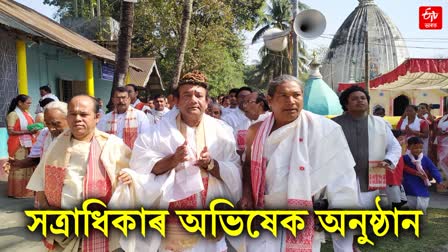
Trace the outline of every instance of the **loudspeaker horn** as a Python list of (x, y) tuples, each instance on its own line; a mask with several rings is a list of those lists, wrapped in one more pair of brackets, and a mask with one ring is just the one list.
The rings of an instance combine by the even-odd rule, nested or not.
[(313, 9), (308, 9), (310, 10), (305, 10), (296, 15), (293, 25), (294, 30), (296, 34), (304, 39), (313, 39), (319, 37), (325, 31), (326, 25), (326, 21), (325, 17), (322, 13), (318, 11)]

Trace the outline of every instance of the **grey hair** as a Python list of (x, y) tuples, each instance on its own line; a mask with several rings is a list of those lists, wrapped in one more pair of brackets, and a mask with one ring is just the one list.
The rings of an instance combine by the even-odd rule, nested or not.
[(285, 75), (281, 75), (271, 80), (268, 85), (267, 94), (272, 97), (275, 93), (277, 86), (278, 86), (288, 81), (297, 83), (301, 89), (302, 90), (303, 90), (303, 86), (302, 88), (303, 83), (297, 78), (291, 75), (283, 74)]
[(67, 103), (59, 101), (53, 101), (45, 106), (44, 111), (46, 111), (52, 109), (57, 109), (62, 112), (66, 117), (68, 113), (68, 107)]

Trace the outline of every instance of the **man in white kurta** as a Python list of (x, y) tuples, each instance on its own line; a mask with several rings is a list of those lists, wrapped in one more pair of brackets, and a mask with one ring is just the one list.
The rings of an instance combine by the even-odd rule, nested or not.
[[(244, 173), (244, 190), (241, 205), (246, 208), (291, 209), (313, 210), (313, 197), (318, 198), (321, 194), (328, 200), (329, 208), (344, 208), (358, 205), (356, 178), (353, 167), (354, 161), (340, 126), (321, 116), (302, 110), (303, 106), (302, 90), (298, 79), (288, 75), (283, 75), (270, 82), (268, 90), (268, 100), (272, 109), (272, 114), (263, 122), (255, 124), (249, 128), (246, 145), (246, 159), (243, 169)], [(305, 230), (299, 233), (297, 238), (293, 238), (289, 233), (282, 229), (277, 238), (273, 237), (269, 232), (264, 233), (257, 239), (248, 241), (247, 251), (267, 252), (274, 251), (320, 251), (320, 244), (324, 239), (323, 233), (314, 231), (314, 219), (306, 218)]]
[[(332, 119), (341, 126), (343, 130), (356, 164), (355, 169), (358, 183), (360, 204), (363, 209), (375, 209), (375, 199), (379, 194), (379, 190), (373, 190), (369, 189), (369, 162), (379, 162), (380, 166), (393, 169), (398, 162), (401, 155), (401, 147), (383, 118), (375, 116), (368, 115), (370, 98), (365, 90), (357, 85), (344, 91), (340, 97), (340, 102), (343, 108), (346, 113)], [(343, 251), (352, 248), (353, 233), (348, 233), (345, 239), (335, 239), (333, 243), (335, 251)]]
[(245, 115), (244, 104), (244, 100), (246, 96), (251, 94), (252, 92), (251, 88), (247, 87), (243, 87), (238, 90), (237, 94), (238, 108), (234, 110), (231, 112), (224, 114), (223, 115), (221, 119), (230, 125), (233, 129), (235, 131), (239, 124), (244, 123), (249, 123), (250, 126), (250, 119)]
[(245, 140), (247, 133), (248, 128), (253, 124), (265, 120), (270, 114), (266, 99), (261, 97), (258, 92), (252, 92), (251, 94), (247, 95), (244, 99), (245, 116), (250, 120), (244, 120), (240, 122), (234, 130), (234, 134), (237, 142), (237, 151), (240, 155), (244, 151), (245, 147)]
[[(129, 166), (130, 150), (121, 139), (97, 130), (95, 127), (99, 116), (95, 98), (82, 95), (73, 97), (69, 104), (67, 120), (70, 128), (62, 133), (56, 140), (52, 142), (45, 153), (27, 185), (28, 189), (36, 191), (39, 202), (39, 207), (43, 209), (72, 209), (76, 207), (80, 207), (83, 201), (89, 198), (98, 198), (107, 204), (119, 180), (123, 182), (130, 181), (130, 177), (126, 174), (120, 173), (121, 169)], [(96, 231), (91, 231), (88, 238), (79, 238), (72, 234), (67, 238), (60, 235), (48, 235), (44, 241), (45, 246), (51, 251), (112, 251), (118, 248), (118, 237), (112, 235), (107, 238)], [(103, 185), (101, 187), (95, 186), (99, 184)]]
[(124, 140), (125, 143), (132, 149), (135, 141), (138, 135), (148, 131), (150, 127), (148, 119), (145, 113), (130, 106), (130, 100), (128, 92), (125, 87), (119, 87), (114, 90), (114, 95), (112, 99), (115, 110), (101, 117), (97, 127), (98, 129), (107, 133), (115, 135)]
[(161, 120), (162, 120), (165, 115), (171, 110), (166, 107), (166, 100), (165, 96), (161, 95), (156, 95), (153, 100), (154, 100), (154, 109), (150, 110), (147, 115), (149, 122), (151, 125), (156, 124)]
[[(204, 114), (207, 107), (206, 90), (208, 85), (205, 78), (199, 78), (204, 75), (193, 72), (196, 77), (190, 77), (191, 73), (187, 74), (181, 79), (178, 89), (178, 103), (179, 113), (173, 117), (165, 118), (155, 125), (149, 133), (141, 135), (136, 142), (133, 151), (131, 161), (131, 171), (126, 171), (131, 174), (135, 183), (136, 207), (141, 205), (157, 209), (198, 209), (207, 208), (210, 201), (219, 197), (225, 198), (235, 203), (239, 200), (242, 190), (240, 165), (231, 128), (223, 122)], [(194, 251), (221, 252), (227, 249), (224, 237), (210, 240), (204, 238), (198, 234), (190, 234), (184, 231), (176, 217), (169, 217), (166, 223), (166, 238), (162, 239), (156, 233), (145, 240), (136, 236), (136, 242), (130, 239), (122, 239), (121, 244), (126, 251)]]

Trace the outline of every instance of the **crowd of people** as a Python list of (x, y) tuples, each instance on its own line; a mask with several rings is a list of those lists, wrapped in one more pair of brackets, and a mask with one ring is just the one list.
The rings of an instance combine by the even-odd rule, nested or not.
[[(131, 84), (114, 89), (112, 100), (115, 109), (104, 114), (101, 100), (85, 95), (77, 95), (67, 103), (59, 102), (48, 87), (41, 89), (41, 99), (38, 106), (46, 128), (39, 130), (31, 127), (35, 122), (28, 111), (32, 102), (29, 96), (19, 95), (11, 103), (8, 113), (8, 148), (10, 159), (3, 167), (8, 173), (8, 197), (35, 197), (35, 207), (42, 209), (72, 209), (79, 206), (85, 199), (98, 198), (107, 204), (126, 207), (178, 210), (183, 209), (205, 209), (214, 198), (226, 198), (242, 209), (317, 209), (316, 199), (323, 200), (318, 209), (375, 209), (375, 199), (381, 191), (372, 184), (371, 167), (385, 169), (387, 201), (390, 207), (402, 208), (405, 203), (411, 208), (426, 211), (429, 201), (429, 187), (435, 182), (439, 189), (444, 188), (442, 177), (434, 163), (446, 173), (448, 165), (448, 114), (437, 120), (430, 113), (427, 105), (409, 106), (395, 130), (384, 118), (384, 108), (375, 107), (373, 116), (369, 114), (370, 96), (362, 87), (354, 86), (344, 91), (339, 97), (344, 114), (331, 119), (303, 110), (303, 84), (293, 76), (283, 75), (271, 80), (265, 95), (248, 87), (231, 89), (227, 95), (211, 98), (208, 93), (209, 84), (205, 75), (197, 70), (183, 75), (175, 91), (167, 97), (159, 94), (146, 103), (139, 100), (137, 87)], [(166, 225), (166, 239), (154, 234), (147, 237), (105, 237), (98, 231), (93, 230), (88, 237), (65, 236), (48, 234), (43, 243), (50, 251), (113, 251), (120, 248), (126, 251), (226, 251), (230, 246), (237, 251), (320, 251), (321, 244), (326, 238), (324, 232), (315, 228), (313, 217), (306, 217), (306, 228), (295, 237), (283, 230), (275, 238), (268, 232), (255, 239), (226, 237), (221, 235), (209, 240), (185, 231), (176, 216), (169, 216)], [(334, 251), (354, 251), (356, 232), (349, 232), (344, 236), (331, 234)], [(432, 160), (427, 154), (437, 149), (438, 159)], [(438, 148), (434, 148), (433, 140), (437, 140)]]

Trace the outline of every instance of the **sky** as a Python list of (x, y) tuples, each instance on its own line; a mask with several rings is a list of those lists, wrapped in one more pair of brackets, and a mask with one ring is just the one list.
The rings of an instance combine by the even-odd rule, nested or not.
[[(375, 0), (375, 2), (392, 20), (401, 32), (406, 41), (410, 56), (415, 58), (434, 57), (448, 57), (448, 0)], [(347, 16), (355, 9), (358, 4), (358, 0), (309, 0), (303, 2), (312, 8), (320, 11), (325, 15), (327, 23), (326, 29), (323, 36), (328, 37), (334, 35)], [(419, 16), (418, 11), (420, 6), (442, 6), (444, 16), (443, 29), (434, 31), (426, 30), (420, 30), (418, 26)], [(248, 64), (254, 64), (258, 58), (258, 50), (263, 44), (262, 40), (252, 45), (251, 42), (252, 37), (255, 32), (245, 32), (246, 41), (245, 42), (246, 51), (245, 56), (245, 62)], [(43, 4), (43, 0), (15, 0), (53, 19), (57, 8)], [(328, 47), (331, 42), (331, 39), (320, 37), (316, 39), (304, 41), (309, 49), (324, 47)], [(426, 41), (421, 40), (426, 39)]]
[[(406, 41), (410, 56), (415, 58), (434, 57), (440, 57), (444, 56), (448, 58), (448, 0), (375, 0), (375, 2), (391, 19), (401, 32)], [(314, 9), (318, 10), (324, 14), (327, 24), (324, 36), (327, 37), (334, 35), (343, 22), (358, 5), (358, 0), (307, 0), (309, 1), (301, 1)], [(419, 30), (419, 6), (442, 6), (444, 17), (442, 30), (433, 31), (425, 30)], [(262, 40), (258, 43), (254, 45), (250, 45), (254, 32), (248, 32), (246, 35), (246, 63), (252, 63), (258, 59), (258, 50), (263, 44)], [(309, 40), (305, 41), (308, 48), (329, 47), (332, 40), (320, 37), (314, 40)], [(447, 48), (445, 49), (431, 49), (413, 48), (413, 47)], [(423, 39), (430, 39), (425, 42), (420, 40)], [(444, 37), (445, 41), (439, 39)]]

